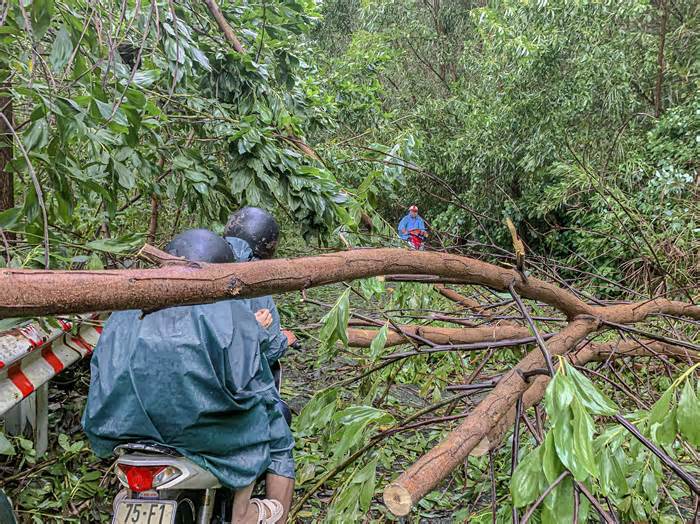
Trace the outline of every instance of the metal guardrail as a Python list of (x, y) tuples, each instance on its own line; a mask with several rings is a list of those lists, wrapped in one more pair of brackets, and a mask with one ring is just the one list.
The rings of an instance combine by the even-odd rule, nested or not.
[[(48, 332), (39, 324), (35, 322), (0, 333), (0, 417), (60, 372), (90, 354), (98, 340), (103, 327), (95, 324), (96, 314), (79, 318), (73, 322), (59, 321), (61, 328)], [(73, 324), (77, 324), (77, 332), (72, 334)]]
[(5, 431), (12, 436), (24, 434), (27, 424), (31, 426), (37, 456), (41, 456), (48, 448), (48, 382), (59, 373), (92, 353), (102, 330), (101, 323), (98, 315), (83, 315), (70, 322), (59, 320), (59, 328), (48, 329), (38, 322), (30, 322), (0, 333), (0, 417), (5, 419)]

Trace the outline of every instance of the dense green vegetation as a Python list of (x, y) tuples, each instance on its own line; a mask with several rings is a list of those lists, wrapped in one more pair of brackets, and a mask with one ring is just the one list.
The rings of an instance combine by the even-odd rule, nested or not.
[[(146, 239), (160, 246), (181, 229), (198, 225), (220, 231), (230, 211), (242, 205), (266, 206), (284, 225), (283, 255), (295, 256), (342, 246), (398, 245), (392, 227), (414, 202), (433, 228), (432, 247), (510, 265), (512, 246), (503, 219), (510, 216), (528, 247), (527, 270), (602, 299), (625, 301), (661, 296), (697, 302), (700, 273), (700, 69), (700, 4), (691, 0), (223, 0), (220, 5), (239, 42), (239, 50), (227, 39), (203, 2), (43, 0), (0, 2), (0, 267), (102, 268), (134, 266), (134, 253)], [(419, 356), (353, 381), (389, 352), (380, 334), (368, 350), (344, 347), (349, 310), (399, 322), (422, 322), (432, 310), (468, 315), (426, 285), (369, 280), (308, 293), (318, 303), (299, 303), (297, 295), (280, 297), (284, 322), (304, 336), (304, 352), (290, 354), (284, 392), (296, 410), (298, 480), (297, 519), (354, 522), (394, 519), (381, 504), (381, 489), (443, 437), (455, 420), (441, 420), (394, 432), (407, 418), (446, 397), (445, 385), (464, 382), (484, 357), (480, 353)], [(700, 386), (688, 363), (672, 367), (650, 360), (646, 367), (633, 363), (602, 369), (607, 380), (592, 384), (572, 368), (560, 371), (544, 402), (550, 428), (560, 420), (576, 420), (576, 435), (547, 432), (542, 446), (528, 433), (521, 434), (521, 466), (511, 482), (511, 446), (508, 440), (490, 456), (471, 457), (465, 467), (419, 503), (413, 517), (491, 522), (493, 503), (501, 521), (510, 521), (512, 504), (526, 508), (567, 468), (601, 500), (608, 500), (623, 521), (679, 522), (691, 519), (696, 504), (683, 483), (663, 469), (657, 459), (605, 417), (620, 409), (696, 478), (700, 475), (698, 425)], [(2, 487), (14, 498), (26, 522), (107, 522), (115, 485), (109, 467), (92, 456), (77, 425), (90, 374), (84, 363), (52, 384), (52, 451), (37, 461), (30, 440), (0, 437)], [(543, 522), (571, 522), (574, 488), (568, 476), (535, 514)], [(525, 349), (500, 350), (482, 369), (484, 380), (507, 370), (525, 354)], [(653, 321), (654, 330), (697, 343), (697, 326), (666, 318)], [(510, 297), (465, 286), (460, 292), (494, 304)], [(582, 499), (579, 519), (597, 514)], [(546, 318), (557, 312), (535, 304), (533, 312)], [(585, 400), (560, 405), (552, 399), (570, 396)], [(455, 405), (442, 416), (461, 414)]]

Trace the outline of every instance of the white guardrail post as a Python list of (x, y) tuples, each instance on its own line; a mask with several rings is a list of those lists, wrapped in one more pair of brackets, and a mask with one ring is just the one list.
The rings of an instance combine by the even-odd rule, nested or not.
[(28, 425), (31, 427), (34, 444), (38, 457), (47, 451), (48, 443), (48, 383), (50, 379), (68, 367), (91, 354), (102, 330), (101, 323), (98, 315), (84, 315), (70, 322), (59, 320), (60, 328), (46, 330), (39, 322), (29, 322), (0, 333), (0, 418), (4, 418), (6, 432), (10, 435), (23, 435)]

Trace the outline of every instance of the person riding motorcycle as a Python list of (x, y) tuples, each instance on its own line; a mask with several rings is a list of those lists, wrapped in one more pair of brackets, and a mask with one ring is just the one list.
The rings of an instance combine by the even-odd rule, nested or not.
[[(230, 215), (223, 234), (224, 238), (231, 248), (236, 262), (247, 262), (273, 258), (279, 241), (279, 225), (271, 214), (259, 207), (244, 207)], [(281, 329), (280, 316), (272, 296), (262, 296), (247, 300), (262, 326), (267, 342), (267, 350), (263, 353), (270, 366), (278, 389), (281, 382), (281, 369), (279, 360), (285, 353), (288, 347), (297, 344), (296, 336), (290, 331)], [(275, 497), (283, 503), (285, 519), (290, 506), (293, 493), (293, 483), (287, 483), (287, 491), (274, 493)], [(277, 407), (283, 415), (288, 425), (291, 424), (291, 412), (285, 401), (278, 397)], [(291, 447), (288, 451), (291, 458)]]
[[(117, 445), (138, 441), (152, 442), (170, 447), (216, 476), (222, 485), (234, 491), (232, 523), (278, 523), (286, 512), (280, 499), (293, 489), (294, 466), (291, 452), (293, 441), (289, 427), (277, 407), (278, 395), (265, 353), (271, 345), (248, 301), (239, 299), (206, 304), (171, 307), (151, 312), (132, 310), (113, 313), (107, 321), (92, 358), (90, 388), (82, 423), (93, 450), (99, 457), (109, 457)], [(175, 237), (166, 248), (167, 253), (194, 261), (213, 263), (230, 263), (235, 259), (227, 243), (213, 232), (200, 229), (186, 231)], [(251, 499), (254, 482), (266, 473), (266, 500)]]
[(400, 220), (398, 228), (399, 237), (408, 243), (410, 248), (417, 250), (422, 250), (424, 242), (428, 235), (423, 218), (418, 215), (418, 209), (416, 205), (409, 206), (409, 213)]
[[(225, 227), (223, 236), (233, 251), (237, 262), (244, 262), (269, 259), (274, 256), (279, 240), (279, 227), (274, 217), (265, 210), (255, 207), (245, 207), (231, 214)], [(269, 312), (270, 316), (264, 316), (260, 319), (267, 323), (266, 327), (270, 337), (270, 350), (266, 355), (271, 365), (275, 364), (282, 355), (286, 352), (287, 346), (296, 344), (297, 340), (294, 334), (290, 331), (281, 329), (278, 311), (271, 296), (264, 296), (249, 300), (255, 311)]]

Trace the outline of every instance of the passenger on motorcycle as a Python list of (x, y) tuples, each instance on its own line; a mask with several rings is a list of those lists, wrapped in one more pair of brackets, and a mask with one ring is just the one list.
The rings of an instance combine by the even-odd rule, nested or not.
[[(224, 237), (232, 249), (237, 263), (273, 258), (279, 240), (279, 227), (274, 217), (263, 209), (255, 207), (245, 207), (230, 215), (224, 231)], [(281, 329), (279, 314), (272, 296), (264, 296), (247, 300), (264, 328), (264, 335), (267, 340), (267, 350), (263, 353), (272, 370), (279, 388), (281, 377), (280, 359), (286, 351), (288, 346), (296, 343), (296, 336), (290, 331)], [(266, 480), (267, 496), (280, 501), (284, 507), (284, 519), (290, 509), (293, 492), (294, 465), (292, 455), (293, 442), (289, 442), (289, 449), (281, 449), (275, 450), (278, 457), (286, 456), (284, 465), (277, 468), (281, 471), (286, 471), (282, 479), (273, 474), (268, 474)], [(291, 423), (291, 413), (285, 402), (280, 399), (277, 407), (284, 415), (287, 423)]]
[(421, 251), (424, 247), (424, 243), (428, 235), (424, 220), (418, 214), (418, 209), (416, 205), (412, 205), (409, 209), (409, 213), (402, 218), (398, 226), (398, 231), (400, 238), (408, 243), (410, 248)]
[[(137, 441), (150, 441), (171, 447), (217, 477), (222, 485), (234, 490), (233, 523), (276, 523), (286, 513), (282, 503), (271, 494), (292, 491), (294, 471), (291, 453), (293, 442), (290, 430), (277, 406), (278, 396), (266, 354), (270, 348), (270, 340), (261, 328), (248, 300), (239, 299), (200, 305), (172, 307), (150, 312), (135, 310), (113, 313), (107, 322), (92, 357), (90, 390), (82, 424), (94, 451), (100, 457), (109, 457), (117, 445)], [(233, 252), (225, 241), (209, 230), (189, 230), (175, 237), (166, 248), (169, 253), (189, 260), (216, 263), (234, 262)], [(255, 481), (267, 473), (267, 500), (250, 499)]]

